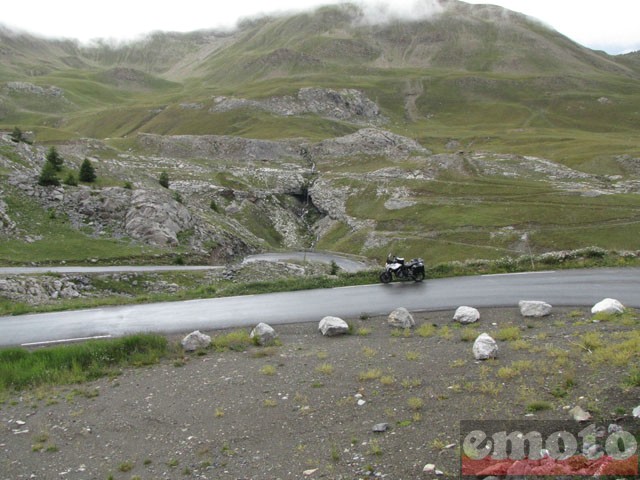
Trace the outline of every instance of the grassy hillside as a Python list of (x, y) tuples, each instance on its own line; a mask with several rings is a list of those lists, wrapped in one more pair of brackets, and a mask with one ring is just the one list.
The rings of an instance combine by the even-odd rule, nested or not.
[[(71, 41), (51, 41), (0, 30), (3, 52), (0, 68), (0, 129), (9, 131), (15, 126), (34, 132), (37, 144), (45, 147), (90, 138), (103, 140), (109, 148), (85, 154), (118, 168), (108, 172), (109, 186), (139, 179), (140, 185), (154, 186), (160, 169), (169, 170), (172, 180), (210, 182), (212, 191), (237, 189), (238, 197), (213, 198), (189, 193), (185, 205), (235, 236), (242, 230), (253, 246), (284, 247), (285, 239), (268, 199), (255, 197), (268, 183), (249, 179), (234, 168), (290, 168), (277, 164), (235, 164), (226, 158), (157, 158), (136, 141), (137, 134), (180, 135), (223, 135), (265, 140), (294, 139), (304, 146), (356, 132), (367, 124), (316, 113), (286, 114), (249, 106), (221, 111), (214, 109), (218, 97), (266, 102), (297, 98), (300, 88), (357, 89), (378, 106), (384, 122), (375, 125), (416, 141), (436, 154), (458, 152), (467, 162), (461, 167), (426, 179), (375, 179), (365, 175), (389, 167), (425, 172), (424, 159), (353, 155), (334, 159), (299, 159), (296, 169), (317, 164), (316, 174), (352, 191), (344, 207), (346, 215), (369, 226), (358, 229), (341, 217), (318, 240), (317, 246), (378, 257), (391, 249), (441, 260), (500, 257), (530, 250), (537, 252), (594, 245), (617, 249), (637, 250), (639, 195), (632, 185), (640, 171), (640, 72), (637, 54), (612, 56), (585, 48), (530, 18), (495, 6), (471, 5), (451, 0), (442, 15), (410, 22), (369, 22), (356, 6), (332, 6), (305, 13), (247, 21), (232, 32), (157, 33), (133, 44), (81, 46)], [(516, 156), (524, 164), (529, 157), (543, 158), (591, 176), (578, 189), (555, 185), (539, 173), (486, 172), (478, 170), (473, 158), (481, 153)], [(60, 251), (8, 242), (0, 245), (7, 257), (63, 259), (85, 242), (110, 259), (122, 245), (107, 239), (93, 240), (56, 221), (61, 233), (51, 228), (51, 245), (66, 236), (73, 248)], [(394, 190), (403, 191), (413, 205), (397, 209), (385, 207)], [(134, 244), (122, 249), (122, 257), (138, 254), (142, 249)], [(7, 204), (14, 215), (22, 210), (17, 199)], [(5, 163), (3, 180), (9, 176), (11, 163)], [(220, 212), (211, 213), (210, 202), (220, 205)], [(1, 152), (8, 159), (15, 153)]]

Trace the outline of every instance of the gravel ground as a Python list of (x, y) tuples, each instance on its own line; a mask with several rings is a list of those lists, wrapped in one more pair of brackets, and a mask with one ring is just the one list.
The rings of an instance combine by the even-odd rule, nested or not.
[[(464, 419), (527, 418), (534, 402), (542, 402), (546, 407), (532, 414), (535, 419), (569, 419), (568, 408), (578, 405), (591, 412), (596, 420), (607, 423), (614, 419), (639, 429), (629, 412), (640, 403), (640, 387), (626, 387), (622, 384), (630, 369), (628, 364), (618, 366), (594, 360), (595, 350), (619, 342), (638, 329), (638, 316), (594, 324), (587, 309), (558, 309), (543, 319), (523, 319), (517, 309), (481, 309), (481, 319), (472, 329), (452, 323), (453, 311), (413, 313), (418, 327), (409, 333), (388, 327), (385, 317), (352, 319), (353, 335), (325, 339), (317, 332), (317, 324), (297, 324), (277, 327), (282, 346), (252, 347), (243, 352), (208, 352), (165, 361), (152, 367), (126, 370), (116, 377), (68, 387), (44, 387), (7, 396), (0, 405), (0, 479), (285, 479), (304, 478), (351, 479), (376, 477), (392, 479), (430, 478), (422, 469), (431, 462), (449, 478), (459, 474), (459, 421)], [(482, 331), (499, 338), (499, 358), (482, 362), (474, 361), (471, 342)], [(604, 342), (602, 346), (589, 348), (583, 335), (590, 332)], [(388, 430), (377, 434), (372, 427), (387, 422)], [(630, 361), (638, 362), (636, 351)]]

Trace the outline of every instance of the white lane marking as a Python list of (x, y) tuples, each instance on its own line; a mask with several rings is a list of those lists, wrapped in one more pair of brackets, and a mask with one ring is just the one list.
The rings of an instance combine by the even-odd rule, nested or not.
[(34, 346), (49, 345), (59, 343), (65, 343), (69, 342), (90, 340), (97, 339), (111, 338), (113, 335), (102, 335), (100, 336), (82, 337), (67, 339), (56, 340), (26, 343), (21, 344), (21, 346)]
[(481, 276), (483, 277), (489, 277), (502, 276), (523, 275), (544, 274), (555, 273), (555, 271), (537, 271), (535, 272), (518, 272), (512, 273), (490, 274), (485, 274)]

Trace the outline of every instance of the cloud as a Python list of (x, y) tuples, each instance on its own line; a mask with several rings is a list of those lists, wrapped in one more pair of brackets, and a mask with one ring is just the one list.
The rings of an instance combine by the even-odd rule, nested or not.
[(444, 11), (444, 8), (439, 0), (409, 0), (383, 1), (374, 1), (358, 2), (364, 13), (364, 22), (376, 25), (389, 23), (395, 21), (418, 21), (430, 18)]

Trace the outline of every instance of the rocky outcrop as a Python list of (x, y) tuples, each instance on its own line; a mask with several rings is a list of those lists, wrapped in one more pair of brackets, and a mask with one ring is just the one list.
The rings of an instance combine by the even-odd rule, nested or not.
[(153, 245), (167, 245), (174, 246), (179, 244), (177, 236), (181, 232), (193, 227), (193, 219), (188, 209), (178, 202), (158, 192), (140, 190), (132, 192), (131, 205), (125, 216), (125, 232), (132, 237)]
[(23, 302), (32, 305), (36, 305), (45, 304), (55, 300), (78, 298), (78, 297), (83, 296), (92, 290), (90, 282), (87, 278), (82, 276), (64, 277), (60, 277), (44, 276), (16, 276), (0, 278), (0, 296), (16, 302)]
[(168, 136), (152, 134), (138, 134), (137, 139), (138, 144), (145, 150), (164, 157), (187, 159), (200, 158), (211, 160), (219, 159), (246, 162), (251, 160), (268, 161), (282, 160), (288, 158), (297, 161), (302, 161), (299, 143), (294, 141), (277, 141), (254, 139), (249, 139), (241, 137), (210, 135), (178, 135)]
[(4, 90), (9, 93), (16, 93), (40, 96), (43, 96), (60, 98), (64, 96), (64, 92), (61, 88), (54, 86), (50, 86), (46, 88), (26, 82), (7, 82), (4, 86)]
[(3, 193), (0, 189), (0, 235), (8, 235), (14, 233), (16, 229), (16, 225), (14, 221), (10, 217), (7, 212), (7, 205), (2, 198)]
[(386, 157), (393, 161), (405, 159), (412, 155), (419, 156), (428, 156), (431, 152), (417, 142), (409, 138), (376, 128), (366, 128), (345, 136), (326, 140), (312, 146), (308, 151), (313, 159), (332, 158), (362, 156), (373, 156)]
[(263, 110), (276, 115), (285, 116), (296, 116), (308, 114), (314, 114), (327, 118), (351, 122), (359, 124), (378, 124), (386, 122), (377, 104), (366, 97), (362, 91), (354, 89), (331, 90), (333, 89), (307, 87), (300, 90), (297, 96), (272, 97), (265, 100), (253, 100), (222, 96), (214, 98), (214, 104), (211, 108), (210, 112), (225, 112), (242, 108), (250, 108)]

